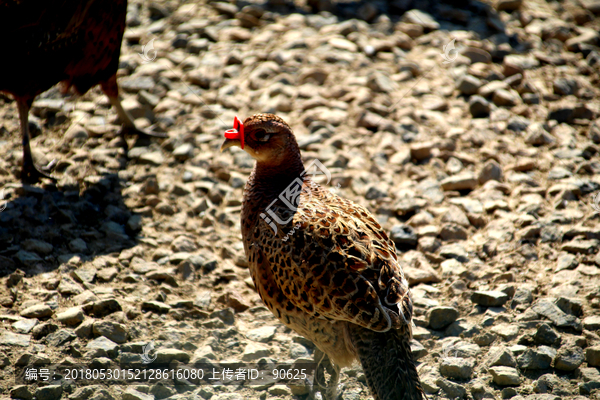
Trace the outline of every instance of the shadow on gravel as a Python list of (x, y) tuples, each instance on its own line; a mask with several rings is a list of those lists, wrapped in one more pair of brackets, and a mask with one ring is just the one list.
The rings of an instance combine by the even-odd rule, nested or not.
[(83, 190), (76, 184), (64, 187), (59, 191), (53, 184), (44, 188), (19, 184), (7, 185), (4, 189), (4, 200), (0, 200), (0, 246), (0, 277), (6, 276), (19, 269), (29, 276), (51, 271), (64, 264), (71, 263), (78, 265), (77, 257), (82, 261), (91, 260), (98, 256), (113, 253), (135, 246), (137, 242), (135, 236), (140, 227), (141, 216), (134, 213), (125, 205), (121, 192), (122, 188), (117, 174), (109, 174), (102, 176), (89, 176), (85, 181)]
[[(464, 30), (476, 32), (483, 39), (493, 37), (496, 45), (506, 42), (514, 46), (517, 44), (517, 38), (498, 37), (498, 34), (505, 36), (505, 26), (495, 9), (484, 1), (476, 0), (418, 0), (317, 0), (307, 0), (308, 11), (315, 14), (325, 11), (335, 16), (341, 21), (357, 18), (372, 23), (377, 23), (377, 18), (381, 15), (386, 15), (393, 23), (401, 20), (406, 12), (414, 9), (423, 11), (431, 15), (436, 23), (440, 25), (439, 29), (451, 31), (456, 30)], [(268, 10), (282, 14), (300, 13), (306, 14), (307, 10), (296, 7), (294, 0), (278, 0), (267, 3)], [(430, 21), (422, 20), (416, 22), (426, 24)]]

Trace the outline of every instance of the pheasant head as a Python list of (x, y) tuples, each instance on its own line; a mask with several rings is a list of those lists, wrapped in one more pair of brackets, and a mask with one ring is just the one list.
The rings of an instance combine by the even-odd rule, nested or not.
[(284, 166), (293, 160), (300, 159), (300, 152), (294, 135), (289, 125), (278, 116), (271, 114), (255, 114), (254, 116), (247, 118), (242, 124), (236, 116), (234, 120), (234, 128), (230, 129), (225, 132), (225, 140), (221, 147), (221, 151), (234, 146), (238, 146), (245, 151), (251, 156), (262, 166), (276, 167)]

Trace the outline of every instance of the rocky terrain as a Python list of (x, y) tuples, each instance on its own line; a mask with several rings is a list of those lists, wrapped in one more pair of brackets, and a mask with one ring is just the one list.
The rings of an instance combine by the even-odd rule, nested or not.
[[(130, 1), (119, 72), (125, 107), (135, 116), (138, 127), (167, 132), (169, 139), (128, 140), (129, 154), (125, 156), (115, 113), (97, 87), (82, 97), (64, 96), (56, 87), (39, 96), (32, 109), (33, 150), (41, 166), (54, 159), (58, 183), (24, 186), (18, 183), (22, 150), (15, 102), (0, 94), (0, 348), (0, 399), (213, 399), (307, 399), (306, 388), (281, 384), (203, 386), (165, 384), (83, 385), (73, 382), (15, 384), (14, 367), (59, 362), (104, 366), (137, 358), (151, 340), (162, 362), (277, 361), (311, 360), (314, 346), (281, 325), (262, 304), (253, 287), (242, 247), (239, 218), (243, 186), (254, 162), (241, 149), (219, 153), (223, 130), (231, 128), (234, 115), (244, 118), (257, 112), (276, 112), (294, 128), (306, 161), (319, 159), (333, 175), (324, 185), (370, 209), (395, 241), (412, 287), (415, 308), (413, 349), (429, 399), (600, 399), (600, 3), (596, 0), (466, 2), (462, 9), (448, 3), (399, 1), (391, 2), (220, 2)], [(342, 372), (340, 400), (372, 399), (359, 366)]]

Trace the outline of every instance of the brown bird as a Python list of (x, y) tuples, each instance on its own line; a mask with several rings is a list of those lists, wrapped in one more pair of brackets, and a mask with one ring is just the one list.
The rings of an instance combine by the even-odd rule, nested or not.
[(21, 179), (25, 182), (35, 183), (42, 177), (53, 179), (33, 164), (28, 126), (28, 113), (36, 96), (60, 81), (64, 81), (66, 89), (73, 87), (77, 93), (84, 94), (93, 86), (99, 84), (114, 106), (123, 125), (122, 134), (131, 133), (165, 137), (165, 134), (144, 132), (137, 129), (131, 117), (121, 105), (116, 77), (127, 8), (127, 0), (5, 0), (0, 2), (0, 50), (2, 54), (0, 65), (0, 91), (11, 93), (17, 102), (23, 143), (23, 161)]
[(269, 114), (257, 114), (240, 123), (236, 116), (233, 129), (226, 131), (221, 151), (233, 146), (239, 146), (257, 161), (245, 187), (241, 219), (243, 242), (254, 283), (262, 300), (282, 323), (313, 342), (334, 364), (333, 385), (326, 390), (326, 397), (335, 398), (339, 368), (350, 365), (357, 357), (364, 370), (368, 384), (376, 400), (399, 399), (423, 399), (425, 395), (421, 386), (410, 348), (412, 303), (409, 287), (397, 258), (394, 244), (367, 209), (351, 201), (342, 198), (321, 187), (311, 175), (329, 172), (317, 162), (305, 169), (296, 140), (291, 128), (279, 117)]

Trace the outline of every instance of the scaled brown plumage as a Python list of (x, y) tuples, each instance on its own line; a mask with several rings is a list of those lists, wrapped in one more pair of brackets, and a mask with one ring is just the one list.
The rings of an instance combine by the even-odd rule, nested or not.
[[(309, 339), (339, 367), (350, 365), (357, 357), (360, 361), (375, 399), (420, 399), (424, 397), (410, 350), (412, 305), (408, 284), (397, 259), (394, 245), (371, 214), (363, 207), (336, 195), (316, 184), (304, 167), (297, 143), (290, 127), (279, 117), (268, 114), (258, 114), (244, 121), (245, 150), (258, 161), (246, 185), (242, 210), (242, 234), (253, 280), (263, 301), (281, 322)], [(241, 138), (229, 133), (222, 149), (240, 144)]]
[[(0, 3), (0, 47), (3, 59), (0, 63), (0, 91), (11, 93), (17, 102), (19, 113), (24, 152), (21, 179), (26, 182), (36, 182), (40, 177), (52, 178), (35, 167), (31, 154), (28, 126), (28, 112), (35, 97), (62, 80), (67, 87), (73, 87), (80, 95), (99, 83), (117, 111), (123, 126), (122, 134), (129, 132), (139, 134), (147, 134), (137, 129), (132, 119), (121, 106), (116, 77), (127, 8), (127, 0), (5, 0)], [(160, 134), (149, 134), (153, 136), (165, 136)]]

